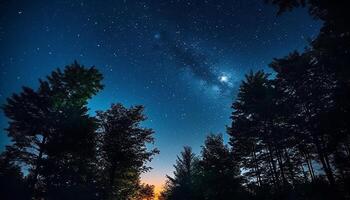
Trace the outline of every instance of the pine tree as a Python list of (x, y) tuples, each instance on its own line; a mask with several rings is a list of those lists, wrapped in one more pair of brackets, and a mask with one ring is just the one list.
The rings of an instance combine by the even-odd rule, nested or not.
[(201, 159), (199, 162), (201, 178), (199, 179), (201, 183), (196, 183), (201, 186), (199, 192), (203, 195), (201, 199), (215, 200), (213, 199), (222, 200), (240, 198), (244, 198), (241, 196), (242, 191), (240, 179), (240, 171), (236, 162), (228, 147), (224, 144), (223, 140), (222, 135), (216, 135), (212, 134), (208, 135), (202, 147), (202, 152)]
[(176, 163), (174, 166), (175, 170), (174, 173), (174, 177), (167, 176), (167, 181), (165, 189), (162, 194), (163, 198), (170, 200), (182, 199), (183, 200), (193, 200), (195, 195), (193, 187), (194, 181), (194, 172), (197, 160), (195, 155), (190, 147), (185, 146), (183, 151), (182, 151), (180, 156), (177, 157)]

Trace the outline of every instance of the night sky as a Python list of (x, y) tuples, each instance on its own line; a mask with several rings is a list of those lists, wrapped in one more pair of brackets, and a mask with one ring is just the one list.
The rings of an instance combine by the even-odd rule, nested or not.
[[(230, 124), (229, 118), (231, 111), (230, 105), (234, 99), (241, 80), (248, 71), (261, 69), (270, 72), (268, 65), (274, 57), (282, 57), (294, 50), (303, 50), (307, 45), (309, 40), (317, 35), (321, 24), (310, 17), (305, 9), (298, 9), (280, 16), (276, 16), (277, 7), (264, 4), (263, 0), (230, 0), (220, 1), (214, 0), (192, 1), (175, 0), (143, 1), (120, 0), (72, 1), (56, 0), (44, 1), (0, 1), (0, 104), (4, 104), (7, 97), (14, 92), (19, 92), (23, 85), (37, 88), (39, 79), (46, 76), (54, 69), (71, 63), (75, 60), (86, 66), (95, 66), (103, 73), (105, 89), (89, 102), (90, 113), (94, 114), (96, 110), (106, 110), (112, 102), (120, 102), (128, 106), (140, 104), (145, 106), (148, 119), (143, 125), (154, 129), (156, 140), (155, 145), (161, 152), (150, 164), (154, 169), (143, 177), (143, 181), (159, 186), (165, 181), (165, 174), (171, 174), (176, 157), (184, 145), (190, 145), (198, 153), (205, 136), (209, 133), (225, 133), (225, 126)], [(0, 136), (1, 151), (9, 141), (2, 129)], [(0, 122), (0, 129), (7, 127), (7, 121), (1, 111)]]

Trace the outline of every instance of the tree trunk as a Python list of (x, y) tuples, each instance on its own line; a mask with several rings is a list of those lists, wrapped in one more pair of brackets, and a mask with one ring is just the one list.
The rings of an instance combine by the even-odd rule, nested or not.
[(275, 187), (278, 188), (279, 186), (279, 180), (277, 170), (276, 164), (273, 158), (273, 157), (270, 145), (268, 145), (268, 153), (270, 160), (271, 165), (272, 167), (273, 173), (275, 177)]
[(281, 175), (283, 183), (284, 184), (288, 183), (287, 182), (285, 175), (284, 168), (284, 166), (281, 154), (279, 150), (277, 150), (277, 155), (278, 153), (277, 158), (278, 163), (280, 170)]
[(256, 173), (258, 185), (260, 186), (262, 185), (261, 180), (260, 174), (259, 167), (257, 163), (256, 153), (255, 150), (255, 145), (253, 148), (253, 152), (254, 166)]
[[(322, 167), (330, 184), (333, 185), (335, 184), (335, 181), (333, 173), (331, 167), (327, 165), (327, 161), (330, 162), (327, 160), (326, 162), (326, 158), (325, 155), (319, 143), (319, 141), (315, 140), (317, 150), (320, 161), (321, 161)], [(328, 156), (327, 158), (328, 159)]]
[(116, 167), (114, 166), (112, 166), (109, 173), (109, 185), (107, 186), (108, 190), (107, 195), (107, 199), (109, 200), (113, 199), (113, 189), (115, 177), (115, 173)]
[(304, 151), (304, 152), (302, 151), (303, 156), (304, 154), (305, 161), (307, 165), (311, 179), (311, 181), (314, 181), (315, 177), (314, 171), (312, 163), (312, 159), (311, 161), (309, 154), (308, 153)]
[(310, 175), (312, 181), (314, 181), (314, 173), (312, 165), (308, 158), (306, 158), (306, 161)]
[(34, 199), (40, 199), (40, 196), (37, 183), (38, 183), (39, 172), (39, 168), (41, 164), (43, 155), (43, 146), (46, 142), (46, 136), (43, 136), (42, 140), (39, 146), (39, 153), (35, 162), (35, 166), (33, 172), (33, 176), (29, 182), (29, 187), (32, 188), (33, 192), (34, 192), (33, 197), (34, 195)]

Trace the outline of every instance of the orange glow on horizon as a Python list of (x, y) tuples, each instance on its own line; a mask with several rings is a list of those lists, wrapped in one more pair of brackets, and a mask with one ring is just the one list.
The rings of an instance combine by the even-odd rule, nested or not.
[(162, 187), (155, 186), (155, 192), (154, 190), (155, 196), (154, 200), (158, 200), (159, 198), (159, 196), (162, 190)]
[(155, 189), (154, 187), (155, 198), (153, 199), (158, 200), (159, 198), (159, 196), (162, 190), (165, 183), (165, 179), (166, 175), (165, 174), (163, 175), (157, 173), (157, 174), (153, 172), (154, 173), (150, 172), (149, 173), (143, 174), (141, 178), (142, 183), (148, 184), (150, 185), (154, 185)]

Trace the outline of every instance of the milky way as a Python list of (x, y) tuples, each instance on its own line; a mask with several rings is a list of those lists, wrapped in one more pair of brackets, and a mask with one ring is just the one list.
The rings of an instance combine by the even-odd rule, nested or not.
[[(144, 176), (144, 180), (159, 185), (164, 179), (166, 173), (170, 174), (176, 155), (184, 145), (191, 145), (197, 153), (206, 134), (210, 132), (225, 132), (225, 125), (229, 124), (230, 106), (241, 80), (248, 71), (261, 69), (271, 71), (267, 66), (274, 57), (284, 56), (293, 50), (302, 50), (307, 44), (308, 38), (314, 37), (319, 31), (320, 23), (310, 18), (305, 10), (296, 10), (279, 17), (276, 16), (276, 7), (264, 5), (263, 0), (232, 0), (220, 1), (214, 0), (192, 1), (175, 0), (147, 1), (116, 1), (112, 0), (66, 1), (62, 0), (42, 1), (1, 1), (0, 30), (0, 104), (4, 103), (6, 98), (14, 92), (18, 92), (23, 84), (35, 88), (38, 84), (37, 79), (44, 77), (57, 67), (62, 67), (76, 60), (86, 66), (95, 65), (104, 75), (105, 89), (88, 103), (92, 115), (96, 110), (105, 109), (113, 102), (120, 102), (128, 106), (139, 104), (145, 105), (148, 121), (143, 125), (156, 129), (156, 146), (162, 152), (150, 164), (155, 170)], [(0, 137), (1, 150), (9, 142), (3, 130)], [(1, 112), (0, 123), (2, 129), (7, 126), (7, 121)]]

